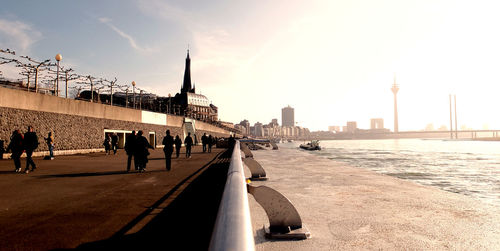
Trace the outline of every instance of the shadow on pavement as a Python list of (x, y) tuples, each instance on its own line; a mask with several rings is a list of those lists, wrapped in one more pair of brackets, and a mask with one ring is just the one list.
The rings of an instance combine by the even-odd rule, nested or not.
[[(191, 175), (180, 183), (148, 209), (108, 239), (100, 241), (82, 244), (76, 249), (87, 250), (113, 250), (117, 249), (126, 250), (132, 249), (143, 250), (155, 250), (159, 249), (176, 250), (207, 250), (217, 215), (218, 209), (225, 184), (232, 150), (229, 150), (218, 155), (214, 160)], [(141, 219), (148, 215), (169, 197), (193, 176), (200, 171), (204, 171), (196, 178), (164, 209), (159, 213), (137, 233), (126, 235), (124, 234), (138, 223)]]
[[(138, 171), (129, 171), (131, 172), (123, 171), (110, 171), (108, 172), (98, 172), (78, 173), (59, 174), (49, 175), (42, 175), (37, 177), (40, 178), (58, 178), (77, 177), (85, 177), (100, 176), (113, 175), (134, 174), (138, 173)], [(154, 170), (150, 171), (145, 171), (150, 173), (153, 172), (164, 172), (164, 170)]]

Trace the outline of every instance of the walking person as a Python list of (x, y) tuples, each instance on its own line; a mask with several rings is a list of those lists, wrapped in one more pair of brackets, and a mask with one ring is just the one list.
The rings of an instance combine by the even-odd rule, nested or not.
[(209, 135), (207, 140), (208, 144), (208, 150), (209, 154), (211, 152), (214, 139), (211, 135)]
[[(128, 155), (127, 162), (127, 172), (129, 172), (133, 156), (134, 156), (136, 147), (136, 133), (135, 131), (131, 131), (133, 132), (128, 136), (127, 136), (124, 148), (125, 148), (126, 154)], [(137, 161), (134, 158), (134, 165), (136, 172), (138, 169)]]
[(118, 137), (116, 133), (113, 133), (111, 137), (111, 147), (113, 151), (114, 155), (118, 154), (117, 153), (117, 147), (119, 138)]
[(32, 158), (33, 152), (38, 146), (39, 145), (38, 138), (36, 134), (31, 126), (28, 126), (28, 130), (24, 135), (24, 148), (26, 152), (26, 164), (25, 173), (29, 173), (30, 172), (29, 168), (31, 164), (31, 171), (33, 171), (36, 169), (36, 165)]
[(8, 153), (9, 149), (12, 152), (11, 157), (13, 159), (15, 167), (15, 172), (19, 172), (21, 171), (21, 167), (20, 156), (22, 155), (23, 151), (23, 136), (19, 130), (14, 130), (10, 138), (10, 142), (6, 150)]
[(171, 137), (170, 132), (168, 129), (166, 132), (166, 136), (164, 137), (162, 142), (164, 146), (163, 150), (165, 155), (166, 165), (166, 170), (169, 171), (171, 170), (171, 158), (173, 151), (174, 140), (172, 136)]
[(45, 140), (47, 144), (49, 151), (49, 156), (50, 160), (53, 160), (54, 158), (54, 154), (53, 152), (55, 145), (54, 137), (52, 132), (49, 132), (47, 138), (45, 138)]
[(110, 138), (109, 134), (105, 134), (105, 138), (103, 144), (104, 148), (105, 146), (106, 155), (109, 155), (110, 153), (110, 147), (111, 149), (110, 142)]
[(203, 152), (204, 154), (207, 150), (208, 136), (207, 138), (206, 134), (205, 132), (201, 138), (202, 144)]
[(176, 137), (174, 141), (176, 153), (176, 158), (179, 158), (181, 146), (182, 146), (182, 141), (179, 136), (180, 135), (176, 135)]
[(147, 157), (150, 153), (149, 154), (148, 148), (154, 149), (154, 147), (150, 145), (146, 138), (143, 136), (143, 132), (141, 129), (137, 134), (136, 145), (136, 149), (134, 157), (134, 159), (138, 164), (139, 171), (142, 172), (146, 171), (146, 165), (148, 161), (148, 157)]
[(184, 142), (186, 149), (186, 158), (191, 158), (191, 148), (193, 144), (193, 140), (191, 136), (191, 133), (189, 132), (187, 137), (185, 138)]

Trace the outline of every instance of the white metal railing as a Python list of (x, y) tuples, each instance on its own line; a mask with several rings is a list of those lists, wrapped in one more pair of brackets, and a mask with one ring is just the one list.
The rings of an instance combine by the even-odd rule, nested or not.
[(234, 147), (228, 172), (225, 186), (211, 240), (209, 250), (215, 251), (224, 250), (235, 250), (240, 251), (251, 250), (255, 250), (255, 246), (248, 200), (246, 180), (244, 175), (243, 166), (240, 149), (240, 142), (236, 141)]

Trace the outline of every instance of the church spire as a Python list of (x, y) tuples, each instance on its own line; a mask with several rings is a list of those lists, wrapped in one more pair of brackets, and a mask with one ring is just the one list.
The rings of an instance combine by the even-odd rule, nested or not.
[(194, 91), (191, 86), (190, 68), (190, 64), (189, 49), (187, 50), (187, 54), (185, 66), (185, 70), (183, 84), (181, 89), (181, 93), (190, 92), (194, 92)]

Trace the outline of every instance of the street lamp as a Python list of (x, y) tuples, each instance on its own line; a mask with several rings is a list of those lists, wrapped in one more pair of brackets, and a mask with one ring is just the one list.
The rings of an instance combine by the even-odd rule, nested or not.
[(139, 104), (140, 108), (139, 106), (140, 110), (142, 110), (142, 96), (143, 90), (140, 90), (140, 97)]
[(129, 89), (127, 86), (126, 93), (126, 100), (125, 105), (126, 103), (126, 108), (128, 108), (128, 93)]
[(170, 93), (168, 94), (169, 100), (167, 111), (166, 113), (169, 114), (170, 113), (171, 105), (171, 100), (172, 98)]
[(58, 93), (59, 89), (58, 88), (58, 84), (59, 76), (58, 78), (59, 70), (59, 63), (62, 59), (62, 55), (61, 54), (57, 54), (55, 57), (55, 59), (57, 63), (57, 69), (56, 80), (55, 93), (58, 97), (59, 96)]
[(133, 87), (133, 107), (135, 110), (136, 106), (136, 102), (135, 93), (135, 87), (136, 83), (135, 81), (131, 81), (133, 82), (131, 83)]

